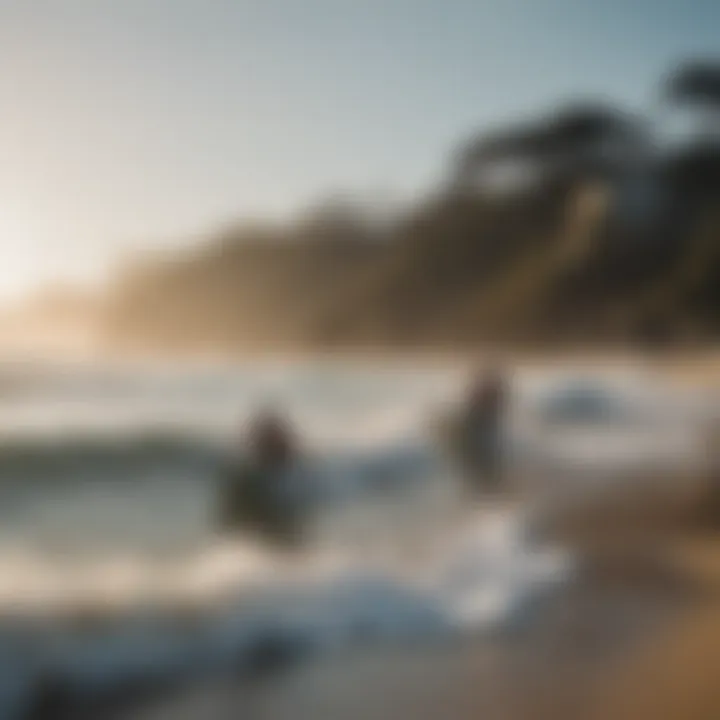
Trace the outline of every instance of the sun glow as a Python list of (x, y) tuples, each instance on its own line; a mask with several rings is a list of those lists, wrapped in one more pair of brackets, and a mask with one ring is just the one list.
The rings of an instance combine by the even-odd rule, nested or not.
[(21, 206), (0, 205), (0, 303), (17, 300), (43, 283), (46, 266), (41, 248), (45, 228), (42, 227), (41, 219), (30, 212), (24, 212)]

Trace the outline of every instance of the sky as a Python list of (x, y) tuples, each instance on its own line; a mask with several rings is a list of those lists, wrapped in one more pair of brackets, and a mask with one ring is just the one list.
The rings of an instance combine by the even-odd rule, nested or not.
[(631, 108), (652, 111), (658, 105), (657, 82), (676, 63), (686, 57), (720, 57), (720, 1), (709, 0), (0, 0), (0, 299), (16, 299), (47, 282), (92, 282), (103, 278), (127, 257), (158, 248), (183, 247), (234, 220), (281, 217), (337, 191), (401, 198), (423, 191), (441, 178), (452, 150), (473, 132), (579, 97), (610, 97)]

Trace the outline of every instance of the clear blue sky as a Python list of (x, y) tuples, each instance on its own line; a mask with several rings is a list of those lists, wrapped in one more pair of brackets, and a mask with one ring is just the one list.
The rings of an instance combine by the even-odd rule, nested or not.
[(682, 57), (720, 53), (720, 0), (242, 0), (0, 0), (0, 99), (0, 296), (15, 295), (49, 278), (97, 276), (120, 257), (137, 248), (186, 242), (195, 234), (244, 216), (284, 214), (335, 189), (408, 193), (428, 186), (440, 175), (449, 151), (469, 132), (579, 94), (609, 96), (639, 109), (651, 107), (658, 78)]

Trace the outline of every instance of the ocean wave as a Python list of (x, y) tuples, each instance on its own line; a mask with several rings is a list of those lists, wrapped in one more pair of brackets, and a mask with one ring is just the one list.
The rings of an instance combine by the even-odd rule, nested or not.
[(69, 471), (93, 467), (102, 468), (144, 464), (152, 462), (183, 463), (206, 467), (215, 463), (223, 454), (223, 448), (220, 442), (186, 433), (136, 431), (130, 434), (104, 433), (75, 433), (68, 435), (7, 437), (0, 442), (0, 482), (16, 475), (36, 475), (51, 480)]
[[(223, 668), (252, 673), (317, 653), (371, 643), (397, 642), (476, 631), (489, 626), (496, 628), (529, 599), (563, 581), (573, 567), (569, 557), (557, 549), (532, 546), (525, 534), (525, 518), (513, 511), (498, 511), (466, 518), (461, 528), (448, 536), (421, 570), (407, 566), (379, 567), (334, 553), (307, 553), (291, 561), (248, 546), (215, 545), (193, 559), (188, 559), (175, 580), (185, 585), (173, 588), (174, 597), (162, 603), (136, 600), (124, 607), (91, 608), (78, 597), (74, 610), (69, 605), (64, 614), (26, 616), (23, 625), (15, 618), (1, 646), (9, 647), (10, 633), (26, 651), (12, 657), (12, 672), (6, 675), (7, 694), (28, 704), (49, 678), (78, 704), (177, 678), (195, 677)], [(200, 601), (191, 591), (202, 587), (204, 595)], [(113, 573), (107, 564), (98, 573)]]

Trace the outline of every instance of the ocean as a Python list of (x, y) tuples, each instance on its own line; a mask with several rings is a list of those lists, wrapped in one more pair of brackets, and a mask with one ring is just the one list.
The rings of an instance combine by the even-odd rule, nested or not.
[[(0, 718), (21, 718), (49, 686), (80, 705), (153, 685), (232, 668), (249, 672), (262, 648), (274, 647), (276, 653), (311, 654), (368, 643), (393, 643), (495, 630), (516, 617), (534, 598), (560, 587), (573, 574), (572, 550), (544, 543), (530, 533), (532, 508), (521, 502), (470, 502), (433, 437), (433, 421), (459, 398), (465, 378), (462, 367), (447, 364), (319, 360), (212, 365), (35, 363), (6, 364), (0, 376)], [(313, 487), (313, 531), (306, 547), (291, 555), (279, 553), (251, 536), (223, 536), (214, 519), (224, 470), (252, 413), (266, 406), (286, 411), (302, 439), (309, 485)], [(558, 380), (542, 374), (518, 378), (518, 426), (541, 390)]]

